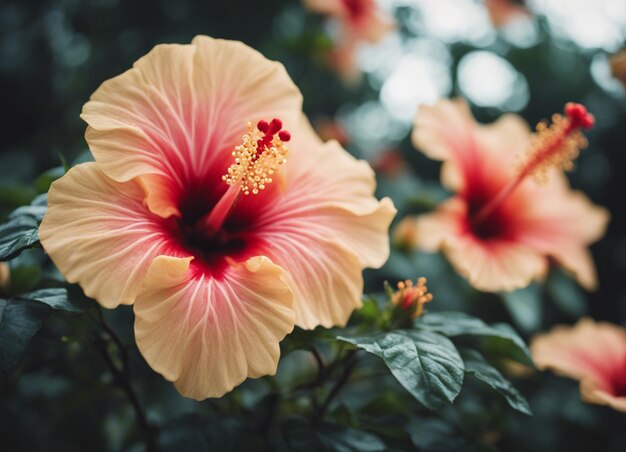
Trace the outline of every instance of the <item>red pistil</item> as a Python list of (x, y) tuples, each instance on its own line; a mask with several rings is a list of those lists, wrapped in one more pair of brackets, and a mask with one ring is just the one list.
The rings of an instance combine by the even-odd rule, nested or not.
[(274, 137), (277, 133), (281, 141), (288, 142), (292, 135), (286, 130), (281, 130), (283, 125), (281, 119), (275, 118), (268, 122), (264, 120), (260, 120), (257, 124), (257, 129), (264, 134), (262, 137), (257, 140), (257, 152), (253, 158), (252, 163), (259, 159), (263, 152), (271, 147)]
[(489, 202), (484, 205), (472, 219), (472, 225), (476, 227), (490, 217), (493, 213), (519, 186), (527, 176), (539, 171), (545, 171), (547, 166), (556, 166), (568, 170), (571, 166), (571, 160), (576, 157), (580, 148), (586, 145), (584, 139), (580, 134), (579, 129), (589, 129), (594, 126), (595, 119), (583, 105), (569, 102), (565, 107), (566, 119), (555, 114), (553, 127), (549, 128), (544, 124), (540, 124), (536, 138), (536, 142), (530, 153), (530, 157), (515, 177), (496, 194)]
[(282, 130), (283, 125), (281, 119), (275, 118), (270, 121), (260, 120), (255, 128), (263, 135), (259, 137), (259, 133), (255, 132), (251, 124), (248, 125), (248, 133), (244, 138), (244, 144), (237, 146), (233, 152), (236, 161), (229, 169), (228, 174), (223, 176), (223, 180), (230, 186), (211, 210), (198, 221), (195, 227), (199, 234), (205, 238), (210, 238), (218, 233), (242, 194), (257, 194), (264, 189), (266, 185), (272, 182), (272, 175), (277, 165), (284, 163), (287, 150), (282, 143), (290, 140), (291, 134), (286, 130)]
[(289, 131), (285, 130), (281, 130), (278, 135), (282, 142), (289, 142), (291, 138), (291, 135)]
[(576, 128), (582, 128), (587, 130), (592, 128), (595, 122), (595, 118), (592, 114), (588, 113), (587, 109), (581, 104), (573, 103), (571, 102), (566, 104), (564, 111), (570, 120), (570, 125), (573, 129)]

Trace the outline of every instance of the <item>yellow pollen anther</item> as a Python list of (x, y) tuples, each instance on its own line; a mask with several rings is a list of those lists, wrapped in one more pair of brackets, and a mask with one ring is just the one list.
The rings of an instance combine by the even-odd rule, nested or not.
[(398, 290), (394, 293), (391, 299), (392, 304), (398, 306), (402, 309), (412, 311), (412, 317), (415, 318), (423, 316), (424, 304), (428, 303), (433, 300), (433, 295), (429, 293), (426, 284), (427, 280), (423, 277), (420, 277), (415, 284), (409, 279), (397, 283)]
[(531, 140), (531, 144), (524, 162), (518, 167), (518, 171), (527, 175), (532, 175), (537, 182), (543, 184), (547, 182), (549, 170), (553, 167), (565, 171), (571, 171), (574, 166), (573, 162), (579, 156), (580, 150), (586, 148), (588, 144), (587, 140), (578, 128), (573, 128), (570, 119), (554, 113), (550, 126), (547, 122), (540, 122), (536, 127), (536, 131)]
[(226, 174), (221, 177), (229, 186), (240, 185), (243, 195), (257, 194), (273, 182), (272, 176), (278, 168), (286, 163), (286, 157), (288, 153), (288, 149), (278, 133), (270, 135), (263, 133), (248, 122), (246, 135), (242, 136), (242, 144), (238, 145), (232, 153), (235, 161), (228, 169)]

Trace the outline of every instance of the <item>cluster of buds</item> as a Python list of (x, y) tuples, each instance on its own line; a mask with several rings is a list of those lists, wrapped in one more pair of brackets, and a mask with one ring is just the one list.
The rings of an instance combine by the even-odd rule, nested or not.
[(429, 293), (426, 284), (427, 280), (423, 277), (420, 277), (415, 284), (410, 280), (398, 282), (396, 291), (391, 294), (391, 303), (402, 310), (410, 313), (412, 318), (417, 318), (422, 316), (424, 312), (424, 305), (433, 300), (433, 295)]

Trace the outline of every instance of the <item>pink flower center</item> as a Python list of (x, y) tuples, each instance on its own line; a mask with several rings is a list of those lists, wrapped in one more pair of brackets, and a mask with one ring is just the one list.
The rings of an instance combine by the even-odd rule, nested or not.
[[(262, 244), (255, 235), (255, 221), (264, 205), (275, 196), (276, 190), (268, 189), (276, 177), (278, 168), (285, 164), (288, 150), (284, 144), (292, 139), (288, 130), (282, 130), (282, 121), (276, 118), (271, 121), (259, 121), (255, 129), (249, 122), (247, 133), (243, 136), (241, 144), (235, 147), (232, 153), (234, 161), (219, 180), (216, 174), (209, 173), (199, 180), (189, 184), (181, 195), (179, 208), (182, 218), (169, 218), (164, 220), (166, 228), (174, 239), (178, 254), (193, 254), (192, 267), (203, 273), (208, 273), (217, 278), (232, 260), (238, 262), (257, 255)], [(220, 180), (229, 187), (224, 191), (219, 189), (211, 194), (211, 189)], [(265, 199), (260, 202), (250, 199), (262, 194)]]
[(553, 122), (550, 127), (544, 123), (539, 124), (526, 160), (515, 176), (498, 189), (494, 190), (498, 183), (491, 184), (482, 189), (474, 190), (468, 198), (469, 208), (468, 216), (469, 226), (476, 235), (482, 238), (503, 237), (511, 228), (511, 223), (515, 221), (515, 215), (513, 209), (507, 209), (505, 201), (511, 198), (520, 185), (527, 177), (532, 175), (540, 182), (545, 182), (548, 171), (551, 167), (556, 167), (567, 171), (572, 169), (574, 160), (578, 155), (580, 149), (586, 147), (587, 143), (579, 129), (590, 129), (594, 123), (594, 117), (580, 104), (568, 103), (565, 108), (565, 117), (556, 114), (552, 117)]

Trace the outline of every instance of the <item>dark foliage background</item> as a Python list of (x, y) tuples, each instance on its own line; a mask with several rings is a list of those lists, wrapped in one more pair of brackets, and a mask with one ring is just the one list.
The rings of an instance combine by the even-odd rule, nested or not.
[[(314, 122), (323, 118), (338, 118), (348, 131), (350, 152), (376, 163), (384, 150), (395, 149), (403, 155), (405, 168), (397, 175), (379, 174), (380, 192), (393, 197), (401, 216), (424, 210), (445, 196), (438, 184), (438, 166), (415, 151), (409, 141), (410, 122), (393, 116), (393, 104), (379, 96), (394, 68), (366, 74), (361, 85), (347, 88), (319, 59), (330, 43), (321, 17), (307, 13), (298, 1), (207, 0), (203, 1), (92, 0), (2, 1), (0, 8), (0, 219), (46, 190), (51, 177), (39, 175), (59, 165), (85, 158), (84, 123), (78, 118), (82, 105), (101, 82), (122, 72), (158, 42), (188, 43), (196, 33), (244, 41), (270, 58), (282, 61), (304, 94), (305, 109)], [(620, 44), (584, 45), (558, 32), (559, 18), (539, 14), (534, 18), (533, 39), (521, 45), (492, 29), (486, 39), (442, 38), (430, 28), (422, 2), (395, 2), (389, 8), (400, 23), (397, 39), (388, 48), (409, 56), (413, 50), (406, 44), (420, 38), (448, 54), (446, 95), (466, 95), (460, 71), (465, 56), (482, 49), (507, 61), (526, 82), (527, 92), (511, 102), (531, 124), (561, 110), (566, 101), (583, 101), (598, 118), (598, 126), (588, 135), (590, 143), (570, 177), (573, 186), (586, 192), (594, 202), (610, 208), (612, 220), (606, 237), (592, 248), (599, 271), (600, 289), (592, 294), (582, 293), (564, 274), (554, 273), (544, 287), (533, 286), (508, 300), (472, 291), (439, 256), (406, 254), (396, 249), (384, 269), (366, 273), (366, 291), (381, 292), (383, 281), (427, 276), (436, 297), (431, 310), (460, 310), (490, 321), (511, 322), (526, 338), (557, 323), (573, 323), (581, 314), (623, 325), (626, 315), (626, 217), (623, 207), (626, 190), (626, 94), (602, 72), (606, 55)], [(626, 417), (605, 407), (583, 405), (575, 382), (548, 375), (535, 374), (514, 380), (529, 401), (535, 417), (515, 413), (499, 400), (484, 397), (483, 388), (466, 387), (454, 406), (437, 413), (428, 412), (400, 393), (385, 390), (396, 383), (383, 378), (374, 385), (356, 385), (344, 394), (335, 419), (350, 418), (352, 423), (370, 431), (394, 432), (394, 419), (401, 414), (412, 416), (411, 442), (386, 442), (400, 449), (472, 449), (474, 439), (499, 450), (624, 450)], [(112, 376), (88, 340), (96, 327), (83, 318), (52, 318), (35, 338), (17, 372), (0, 376), (0, 450), (142, 450), (133, 412), (122, 392), (111, 385)], [(137, 389), (150, 421), (161, 429), (159, 443), (164, 447), (225, 450), (242, 447), (262, 449), (267, 444), (253, 433), (266, 430), (272, 400), (263, 381), (250, 381), (224, 399), (197, 403), (181, 398), (172, 387), (151, 371), (132, 347), (128, 357)], [(12, 262), (12, 292), (21, 293), (55, 272), (39, 268), (44, 256), (31, 250)], [(132, 344), (132, 309), (119, 309), (104, 315), (126, 343)], [(480, 97), (470, 97), (476, 117), (489, 122), (508, 109), (504, 102), (481, 106)], [(303, 357), (296, 351), (284, 357), (278, 379), (297, 376)], [(488, 67), (471, 81), (479, 86), (497, 82), (498, 73)], [(282, 437), (300, 434), (306, 427), (293, 420), (282, 424)], [(387, 395), (361, 409), (358, 402), (367, 392)], [(366, 128), (371, 115), (378, 115), (379, 133), (374, 137)], [(381, 58), (380, 53), (364, 53), (365, 67), (369, 58)], [(416, 75), (414, 83), (425, 83)]]

